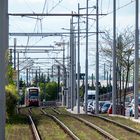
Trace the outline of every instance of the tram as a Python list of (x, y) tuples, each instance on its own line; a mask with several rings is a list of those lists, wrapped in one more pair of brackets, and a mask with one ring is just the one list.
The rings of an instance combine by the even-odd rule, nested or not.
[(25, 106), (39, 106), (40, 104), (40, 96), (39, 98), (40, 94), (40, 89), (37, 87), (28, 87), (27, 89), (26, 87), (25, 94)]

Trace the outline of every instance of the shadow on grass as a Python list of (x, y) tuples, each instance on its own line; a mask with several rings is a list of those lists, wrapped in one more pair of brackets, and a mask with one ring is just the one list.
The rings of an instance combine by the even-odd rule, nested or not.
[(18, 115), (20, 114), (11, 116), (7, 119), (6, 118), (6, 123), (9, 124), (29, 124), (29, 121), (27, 116), (25, 115)]

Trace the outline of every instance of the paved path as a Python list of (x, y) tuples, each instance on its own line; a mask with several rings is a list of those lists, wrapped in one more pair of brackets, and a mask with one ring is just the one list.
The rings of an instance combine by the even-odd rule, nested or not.
[[(74, 106), (73, 111), (70, 109), (68, 109), (66, 110), (74, 114), (77, 114), (77, 106)], [(80, 106), (80, 114), (85, 114), (85, 111), (84, 113), (83, 108), (84, 107)]]

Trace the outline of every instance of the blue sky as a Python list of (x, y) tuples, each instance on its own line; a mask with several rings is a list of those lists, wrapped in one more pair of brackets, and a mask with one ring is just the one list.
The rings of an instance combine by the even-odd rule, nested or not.
[[(70, 17), (46, 17), (42, 20), (42, 24), (41, 24), (34, 19), (29, 18), (13, 17), (10, 16), (9, 22), (10, 20), (10, 27), (9, 25), (10, 32), (41, 32), (41, 26), (42, 25), (42, 31), (43, 32), (63, 32), (65, 31), (60, 28), (65, 28), (69, 29)], [(128, 26), (134, 26), (135, 16), (134, 14), (135, 10), (135, 4), (134, 0), (117, 0), (117, 8), (124, 7), (118, 10), (117, 11), (117, 29), (120, 30), (127, 27)], [(77, 8), (78, 2), (80, 3), (80, 7), (86, 7), (86, 0), (46, 0), (46, 5), (44, 9), (44, 13), (48, 12), (51, 13), (71, 13), (71, 11), (73, 11), (77, 12)], [(43, 11), (43, 7), (45, 0), (9, 0), (9, 13), (40, 13)], [(63, 40), (65, 40), (65, 42), (69, 42), (69, 38), (54, 37), (38, 38), (30, 38), (27, 43), (27, 37), (17, 37), (17, 45), (27, 45), (25, 44), (32, 45), (52, 45), (56, 44), (53, 42), (59, 42)], [(94, 73), (95, 73), (95, 40), (96, 36), (94, 35), (90, 37), (89, 38), (89, 74)], [(103, 30), (106, 29), (112, 28), (113, 19), (112, 18), (112, 14), (99, 18), (101, 19), (99, 21), (100, 23), (99, 27), (101, 31), (105, 31)], [(100, 13), (105, 13), (105, 14), (112, 11), (112, 0), (99, 0), (99, 9)], [(85, 70), (85, 38), (81, 38), (81, 67), (83, 73)], [(96, 23), (95, 20), (89, 20), (89, 23), (90, 31), (96, 31), (95, 27)], [(93, 6), (96, 4), (96, 0), (89, 0), (89, 6)], [(49, 57), (56, 56), (56, 54), (54, 54), (50, 53), (50, 54), (41, 55), (42, 58), (43, 57)], [(10, 45), (13, 45), (13, 38), (15, 37), (10, 37)], [(89, 12), (95, 13), (95, 10), (89, 8)], [(85, 28), (85, 24), (81, 24), (81, 28)], [(62, 56), (62, 53), (59, 53), (58, 56)], [(51, 65), (55, 62), (52, 61), (50, 65)], [(130, 4), (126, 6), (123, 6), (129, 3), (130, 3)], [(79, 11), (84, 13), (86, 11), (82, 10), (84, 11)], [(74, 21), (76, 22), (77, 20), (75, 17)], [(39, 57), (40, 55), (35, 55)], [(60, 4), (57, 3), (60, 1)], [(102, 68), (99, 70), (102, 71)], [(36, 23), (36, 27), (35, 29), (35, 25)]]

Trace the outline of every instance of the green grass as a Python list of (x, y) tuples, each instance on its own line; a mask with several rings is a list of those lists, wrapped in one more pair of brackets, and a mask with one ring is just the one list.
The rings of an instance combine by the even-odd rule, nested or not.
[(140, 136), (126, 130), (118, 126), (113, 124), (114, 123), (110, 123), (99, 118), (85, 115), (80, 115), (81, 117), (89, 121), (94, 124), (95, 124), (106, 131), (113, 135), (115, 137), (119, 139), (120, 140), (140, 140)]
[[(52, 119), (46, 116), (44, 116), (38, 108), (33, 108), (32, 111), (33, 118), (35, 121), (38, 129), (43, 140), (67, 140), (71, 139)], [(47, 112), (56, 116), (61, 119), (61, 121), (65, 123), (67, 127), (69, 127), (72, 132), (74, 132), (80, 139), (81, 140), (93, 140), (93, 139), (98, 140), (102, 140), (106, 139), (102, 136), (100, 134), (79, 121), (71, 117), (65, 115), (61, 115), (55, 114), (51, 108), (46, 108), (48, 109), (43, 109)], [(66, 113), (70, 113), (66, 111), (65, 108), (57, 108), (57, 110), (66, 114)]]
[(57, 115), (57, 113), (53, 111), (53, 109), (49, 107), (47, 108), (45, 108), (44, 111), (48, 114)]
[(117, 122), (118, 122), (122, 124), (124, 124), (135, 129), (140, 131), (140, 123), (135, 122), (129, 119), (124, 118), (120, 117), (112, 116), (105, 115), (104, 117), (106, 117)]
[(6, 137), (5, 135), (6, 140), (33, 140), (33, 136), (28, 122), (28, 118), (26, 116), (22, 115), (17, 115), (10, 117), (6, 122)]
[[(44, 115), (43, 114), (40, 110), (39, 108), (33, 108), (32, 111), (33, 120), (34, 120), (38, 130), (41, 136), (42, 140), (72, 140), (71, 137), (66, 134), (63, 130), (64, 129), (61, 129), (57, 123), (56, 123), (50, 118)], [(47, 110), (51, 112), (51, 109)]]
[(55, 109), (61, 113), (64, 114), (71, 114), (71, 113), (67, 111), (65, 107), (56, 107)]
[(56, 123), (50, 118), (44, 115), (40, 115), (42, 114), (33, 116), (33, 118), (37, 126), (37, 130), (38, 129), (41, 136), (42, 140), (73, 140), (59, 127), (60, 126)]
[(31, 109), (32, 115), (39, 115), (43, 114), (40, 109), (41, 108), (35, 107)]
[(58, 118), (67, 126), (68, 126), (69, 129), (73, 131), (71, 132), (75, 132), (73, 133), (81, 139), (79, 140), (104, 140), (105, 138), (96, 131), (87, 126), (83, 123), (79, 121), (72, 117), (65, 115), (58, 115)]
[(29, 114), (29, 110), (28, 109), (30, 108), (27, 107), (23, 107), (25, 108), (20, 108), (19, 111), (20, 114), (28, 115)]

